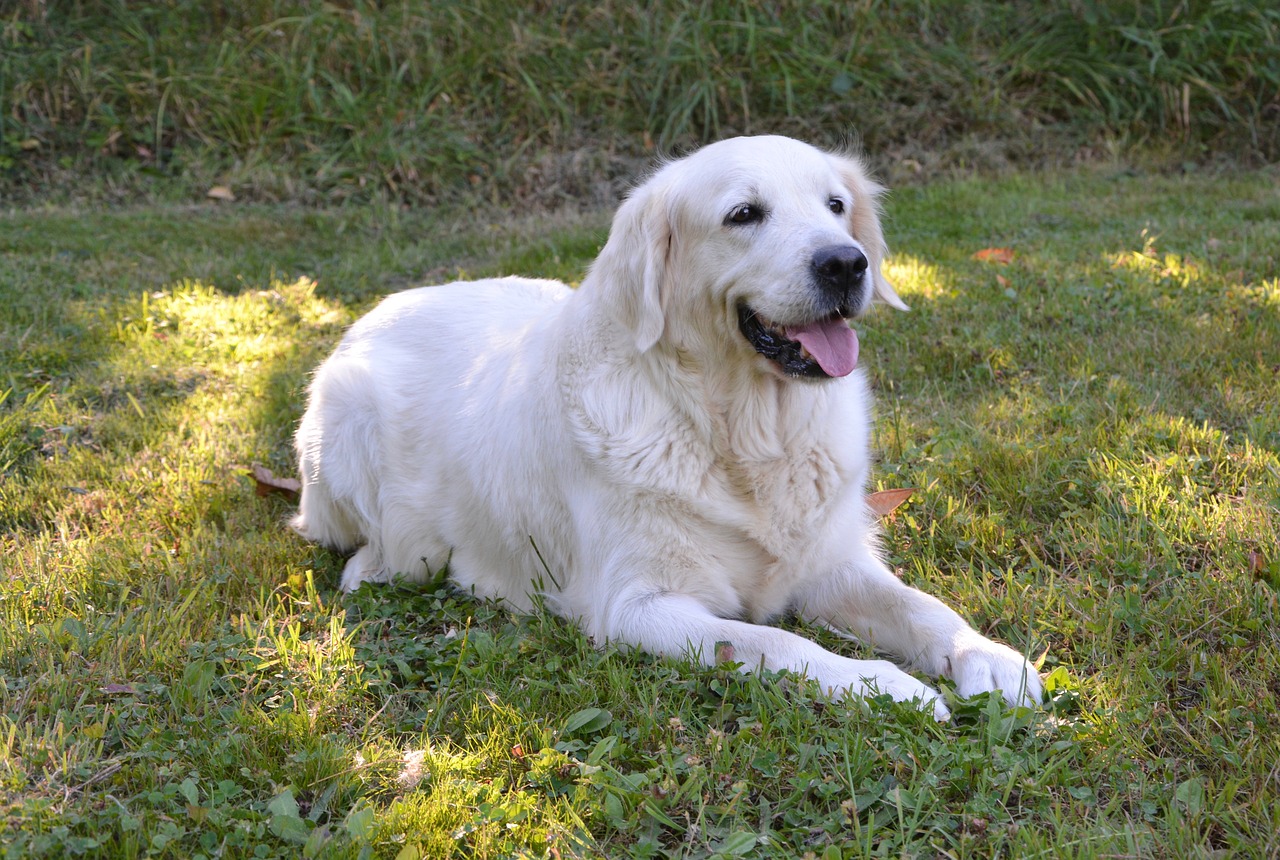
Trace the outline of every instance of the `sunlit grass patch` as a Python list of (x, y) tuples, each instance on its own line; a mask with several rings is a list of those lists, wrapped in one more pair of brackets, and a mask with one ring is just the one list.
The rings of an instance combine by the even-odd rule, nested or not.
[(947, 285), (938, 266), (914, 256), (895, 253), (890, 256), (883, 268), (884, 273), (899, 295), (908, 300), (917, 296), (923, 299), (936, 299), (950, 295), (952, 288)]

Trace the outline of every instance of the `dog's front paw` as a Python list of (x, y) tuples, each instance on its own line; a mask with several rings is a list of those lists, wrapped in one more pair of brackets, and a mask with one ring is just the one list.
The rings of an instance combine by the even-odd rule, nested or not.
[(974, 632), (960, 639), (947, 659), (947, 674), (955, 683), (957, 692), (964, 697), (999, 689), (1007, 703), (1035, 707), (1043, 701), (1043, 689), (1040, 677), (1032, 664), (1017, 651)]

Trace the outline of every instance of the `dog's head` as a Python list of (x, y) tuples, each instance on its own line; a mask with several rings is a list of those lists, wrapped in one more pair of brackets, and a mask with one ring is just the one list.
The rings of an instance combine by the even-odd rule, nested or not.
[(636, 347), (645, 352), (661, 339), (711, 360), (730, 360), (725, 350), (746, 354), (760, 368), (790, 378), (823, 379), (849, 374), (857, 361), (857, 340), (847, 321), (865, 311), (875, 298), (899, 309), (907, 309), (880, 269), (887, 250), (879, 222), (878, 199), (883, 191), (854, 156), (825, 152), (789, 138), (771, 136), (727, 139), (663, 167), (633, 193), (617, 213), (608, 243), (593, 267), (591, 285), (602, 291), (614, 317), (633, 335)]

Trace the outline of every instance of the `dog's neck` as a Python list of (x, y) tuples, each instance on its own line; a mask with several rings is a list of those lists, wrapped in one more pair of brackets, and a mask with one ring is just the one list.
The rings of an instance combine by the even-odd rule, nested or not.
[(837, 387), (851, 384), (851, 379), (818, 381), (782, 378), (757, 361), (730, 354), (743, 346), (729, 339), (707, 343), (701, 350), (679, 342), (679, 333), (668, 329), (649, 350), (638, 352), (630, 332), (615, 321), (601, 314), (567, 312), (560, 318), (562, 349), (558, 372), (566, 407), (573, 411), (597, 390), (627, 401), (626, 412), (645, 414), (665, 426), (679, 425), (718, 459), (748, 463), (774, 462), (801, 456), (812, 446), (825, 444), (825, 435), (839, 430), (831, 427), (830, 406)]
[(709, 445), (725, 449), (716, 453), (723, 458), (751, 462), (768, 462), (793, 457), (798, 440), (811, 447), (814, 439), (813, 429), (826, 426), (830, 397), (829, 386), (842, 384), (838, 379), (825, 382), (783, 378), (754, 362), (705, 358), (662, 339), (641, 358), (655, 391), (663, 393), (669, 408), (680, 411), (705, 432)]

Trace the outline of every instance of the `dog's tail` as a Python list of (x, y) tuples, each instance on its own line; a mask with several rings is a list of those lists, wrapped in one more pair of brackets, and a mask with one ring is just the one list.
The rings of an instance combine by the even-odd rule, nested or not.
[[(341, 364), (322, 367), (311, 387), (311, 401), (300, 423), (295, 440), (302, 486), (299, 511), (290, 521), (291, 527), (307, 539), (344, 552), (352, 550), (368, 539), (369, 506), (377, 503), (371, 496), (374, 483), (368, 476), (377, 473), (369, 459), (377, 448), (371, 436), (376, 433), (377, 413), (367, 401), (367, 382)], [(326, 377), (321, 385), (320, 373)]]
[(325, 483), (318, 481), (314, 483), (304, 482), (298, 512), (290, 521), (290, 526), (304, 538), (342, 552), (349, 552), (365, 541), (363, 532), (343, 502), (334, 499)]

